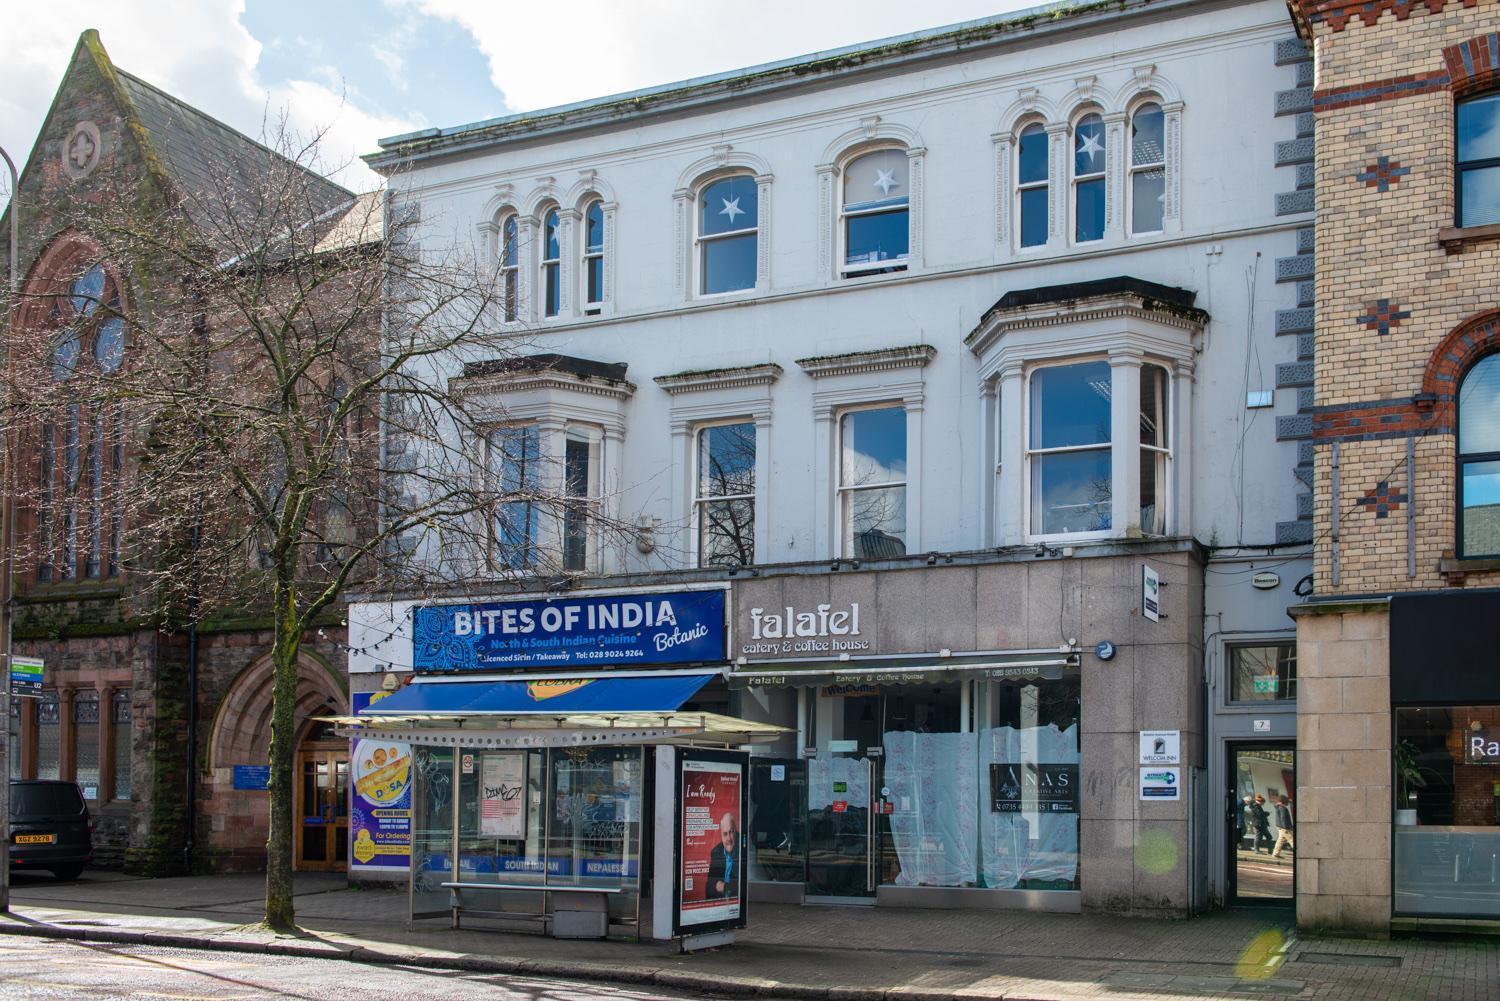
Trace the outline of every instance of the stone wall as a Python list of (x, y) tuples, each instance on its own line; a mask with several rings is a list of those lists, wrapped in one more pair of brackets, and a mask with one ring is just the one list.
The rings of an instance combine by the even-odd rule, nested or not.
[(1386, 603), (1374, 602), (1367, 605), (1298, 606), (1298, 696), (1296, 874), (1296, 914), (1300, 926), (1386, 930), (1391, 916), (1391, 716), (1389, 698), (1389, 615)]

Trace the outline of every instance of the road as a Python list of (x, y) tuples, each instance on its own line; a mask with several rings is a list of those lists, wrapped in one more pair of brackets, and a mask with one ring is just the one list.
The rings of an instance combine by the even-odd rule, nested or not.
[(362, 999), (485, 999), (489, 1001), (682, 1001), (695, 995), (634, 990), (564, 981), (393, 966), (370, 966), (338, 960), (297, 958), (6, 936), (0, 940), (0, 996), (13, 1001), (103, 1001), (107, 999), (168, 999), (172, 1001), (232, 1001), (274, 998), (351, 1001)]

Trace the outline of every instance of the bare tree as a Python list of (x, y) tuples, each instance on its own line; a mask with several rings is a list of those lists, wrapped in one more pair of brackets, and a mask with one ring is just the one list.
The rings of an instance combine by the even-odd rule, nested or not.
[(81, 223), (99, 254), (35, 279), (21, 302), (11, 370), (14, 428), (26, 446), (20, 494), (31, 563), (60, 578), (98, 576), (118, 560), (135, 614), (156, 617), (169, 629), (230, 608), (263, 611), (274, 625), (270, 806), (265, 922), (278, 931), (292, 928), (294, 708), (300, 648), (309, 632), (333, 617), (345, 587), (418, 589), (471, 575), (564, 573), (578, 552), (558, 541), (587, 519), (596, 544), (609, 535), (597, 504), (570, 494), (565, 477), (542, 470), (526, 435), (505, 434), (495, 404), (464, 393), (462, 372), (518, 364), (526, 344), (502, 318), (504, 285), (494, 255), (428, 228), (417, 241), (419, 221), (383, 193), (352, 197), (319, 177), (319, 136), (303, 142), (283, 127), (272, 128), (265, 147), (228, 156), (198, 192), (179, 191), (149, 213), (128, 202), (100, 206)]

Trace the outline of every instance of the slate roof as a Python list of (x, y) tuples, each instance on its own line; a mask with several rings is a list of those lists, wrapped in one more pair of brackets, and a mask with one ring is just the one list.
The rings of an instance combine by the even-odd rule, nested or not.
[(114, 71), (141, 124), (150, 144), (171, 182), (178, 187), (183, 206), (195, 223), (208, 237), (240, 214), (252, 219), (259, 211), (257, 199), (266, 188), (266, 178), (278, 165), (294, 167), (306, 176), (305, 190), (310, 203), (308, 218), (321, 216), (354, 203), (355, 195), (343, 187), (280, 156), (272, 150), (136, 76), (114, 67)]

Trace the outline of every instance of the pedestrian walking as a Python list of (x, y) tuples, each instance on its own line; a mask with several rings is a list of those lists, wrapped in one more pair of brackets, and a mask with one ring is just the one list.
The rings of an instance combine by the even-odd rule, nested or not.
[(1251, 806), (1251, 819), (1254, 841), (1254, 849), (1257, 854), (1261, 853), (1262, 841), (1269, 848), (1273, 844), (1269, 829), (1269, 815), (1264, 807), (1265, 799), (1263, 795), (1256, 794)]
[(1283, 844), (1295, 854), (1294, 833), (1294, 821), (1288, 796), (1282, 794), (1275, 806), (1275, 821), (1278, 831), (1272, 854), (1273, 859), (1279, 857)]

